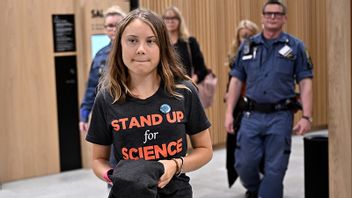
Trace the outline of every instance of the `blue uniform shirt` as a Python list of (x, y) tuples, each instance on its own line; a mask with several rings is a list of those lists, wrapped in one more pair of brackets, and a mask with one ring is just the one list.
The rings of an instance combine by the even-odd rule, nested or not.
[(250, 45), (245, 43), (240, 47), (237, 57), (234, 63), (231, 75), (246, 83), (246, 95), (252, 99), (259, 103), (275, 103), (288, 98), (295, 97), (295, 81), (298, 82), (305, 78), (313, 78), (312, 65), (309, 56), (302, 41), (286, 33), (282, 32), (277, 39), (270, 40), (266, 40), (261, 33), (254, 36), (249, 39)]
[(100, 49), (96, 54), (91, 65), (88, 82), (87, 83), (87, 88), (80, 109), (80, 121), (87, 122), (96, 96), (96, 90), (99, 80), (100, 77), (104, 69), (107, 64), (107, 59), (109, 54), (111, 50), (111, 41), (108, 45)]

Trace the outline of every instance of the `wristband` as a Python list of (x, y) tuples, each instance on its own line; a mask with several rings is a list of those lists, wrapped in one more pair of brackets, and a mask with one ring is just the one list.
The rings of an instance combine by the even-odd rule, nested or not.
[(180, 167), (176, 159), (175, 158), (171, 158), (171, 160), (175, 162), (176, 166), (176, 170), (175, 175), (178, 175), (179, 173), (180, 171), (181, 173), (180, 168)]
[(313, 122), (313, 118), (311, 117), (302, 115), (302, 118), (308, 120), (311, 124)]
[(113, 170), (114, 169), (108, 169), (103, 175), (103, 179), (108, 183), (112, 183), (112, 181), (109, 176), (110, 175), (112, 174)]
[(179, 169), (179, 171), (176, 175), (176, 176), (180, 176), (183, 172), (183, 169), (184, 161), (183, 157), (180, 157), (181, 161), (181, 165)]

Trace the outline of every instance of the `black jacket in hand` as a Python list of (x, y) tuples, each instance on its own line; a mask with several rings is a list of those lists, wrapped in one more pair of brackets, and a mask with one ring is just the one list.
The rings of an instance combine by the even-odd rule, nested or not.
[(136, 160), (121, 160), (114, 169), (113, 175), (110, 176), (113, 183), (113, 185), (108, 198), (136, 198), (140, 197), (147, 198), (156, 198), (158, 191), (157, 186), (160, 178), (164, 172), (164, 168), (162, 163), (156, 161)]

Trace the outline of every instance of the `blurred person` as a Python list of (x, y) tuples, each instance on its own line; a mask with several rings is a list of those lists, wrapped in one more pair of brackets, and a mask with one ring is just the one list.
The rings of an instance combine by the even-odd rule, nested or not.
[[(238, 133), (235, 155), (236, 159), (235, 167), (243, 185), (247, 189), (246, 197), (283, 198), (283, 181), (288, 165), (291, 148), (291, 136), (292, 130), (301, 135), (310, 130), (312, 122), (312, 89), (313, 67), (306, 49), (302, 41), (283, 31), (283, 27), (287, 20), (285, 5), (279, 1), (269, 0), (262, 6), (262, 21), (263, 31), (259, 34), (250, 38), (248, 43), (241, 46), (232, 70), (225, 118), (225, 127), (228, 132), (233, 133), (233, 110), (241, 94), (242, 84), (246, 83), (245, 108)], [(303, 110), (301, 119), (293, 126), (294, 105), (296, 96), (295, 89), (295, 83), (299, 83), (300, 97)], [(264, 175), (260, 177), (259, 170), (262, 159), (264, 160)]]
[[(235, 160), (234, 151), (235, 153), (236, 140), (237, 132), (239, 127), (240, 119), (242, 115), (242, 111), (238, 104), (233, 111), (233, 116), (235, 119), (234, 129), (234, 133), (227, 133), (226, 144), (226, 164), (228, 179), (229, 187), (231, 187), (236, 180), (238, 175), (234, 167)], [(240, 21), (237, 27), (235, 32), (235, 36), (232, 42), (225, 65), (231, 70), (233, 68), (233, 64), (235, 60), (238, 49), (243, 42), (259, 32), (257, 25), (253, 22), (245, 19)], [(227, 96), (228, 92), (228, 88), (231, 76), (229, 72), (229, 79), (226, 87), (226, 91), (224, 99), (225, 103)], [(242, 87), (241, 95), (244, 95), (245, 86)]]
[[(196, 88), (189, 77), (185, 74), (181, 63), (177, 60), (177, 55), (171, 44), (167, 30), (162, 18), (150, 11), (136, 9), (128, 14), (121, 22), (109, 57), (108, 70), (104, 75), (99, 85), (99, 90), (94, 104), (89, 131), (85, 139), (93, 144), (93, 170), (97, 177), (113, 185), (109, 197), (159, 197), (188, 198), (192, 197), (192, 189), (189, 183), (189, 178), (185, 173), (196, 170), (209, 162), (212, 157), (212, 146), (209, 131), (210, 124), (199, 100)], [(111, 144), (114, 148), (114, 156), (118, 162), (115, 168), (108, 163)], [(187, 154), (187, 145), (186, 134), (189, 135), (193, 149)]]
[[(232, 42), (231, 45), (230, 49), (228, 53), (227, 61), (226, 61), (225, 65), (229, 67), (230, 71), (232, 70), (233, 64), (235, 60), (238, 49), (243, 42), (250, 37), (258, 33), (259, 30), (257, 25), (253, 22), (249, 20), (245, 19), (240, 21), (236, 29), (235, 33), (235, 37)], [(229, 80), (226, 87), (226, 92), (224, 100), (226, 102), (227, 95), (228, 91), (228, 88), (231, 77), (230, 72), (229, 75)]]

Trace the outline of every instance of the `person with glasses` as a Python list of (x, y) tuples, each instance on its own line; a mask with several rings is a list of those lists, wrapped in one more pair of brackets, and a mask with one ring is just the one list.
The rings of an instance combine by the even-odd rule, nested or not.
[[(111, 42), (107, 45), (99, 50), (96, 54), (91, 64), (91, 66), (88, 79), (87, 86), (83, 100), (80, 107), (80, 119), (79, 126), (81, 133), (86, 134), (88, 130), (89, 126), (89, 118), (96, 95), (96, 92), (99, 80), (102, 74), (106, 67), (107, 63), (108, 56), (110, 52), (112, 47), (112, 43), (115, 39), (117, 27), (118, 24), (126, 15), (119, 6), (115, 5), (107, 9), (104, 14), (104, 26), (106, 34), (110, 39)], [(117, 163), (113, 155), (114, 150), (111, 150), (110, 161), (111, 165), (115, 166)], [(112, 186), (108, 186), (109, 188)]]
[(164, 21), (166, 25), (172, 44), (179, 55), (182, 63), (187, 73), (192, 79), (197, 84), (203, 81), (208, 72), (207, 68), (205, 64), (204, 58), (199, 45), (195, 37), (191, 36), (187, 27), (184, 19), (179, 9), (174, 6), (172, 6), (165, 9), (163, 16)]
[[(301, 136), (311, 129), (312, 119), (312, 89), (313, 67), (309, 56), (303, 42), (297, 38), (283, 31), (283, 27), (287, 20), (285, 5), (279, 1), (270, 0), (264, 4), (262, 10), (262, 32), (250, 38), (248, 42), (240, 47), (239, 52), (234, 63), (231, 73), (232, 77), (230, 82), (225, 119), (225, 127), (227, 131), (233, 132), (233, 117), (232, 112), (241, 93), (242, 84), (246, 83), (246, 100), (245, 111), (242, 117), (238, 134), (235, 155), (236, 159), (235, 167), (243, 185), (247, 190), (246, 197), (283, 198), (283, 181), (288, 165), (291, 148), (291, 138), (292, 130)], [(299, 86), (302, 115), (301, 119), (293, 126), (294, 109), (292, 104), (296, 97), (295, 88), (295, 82)], [(262, 176), (259, 171), (262, 158), (264, 162), (264, 173)]]

